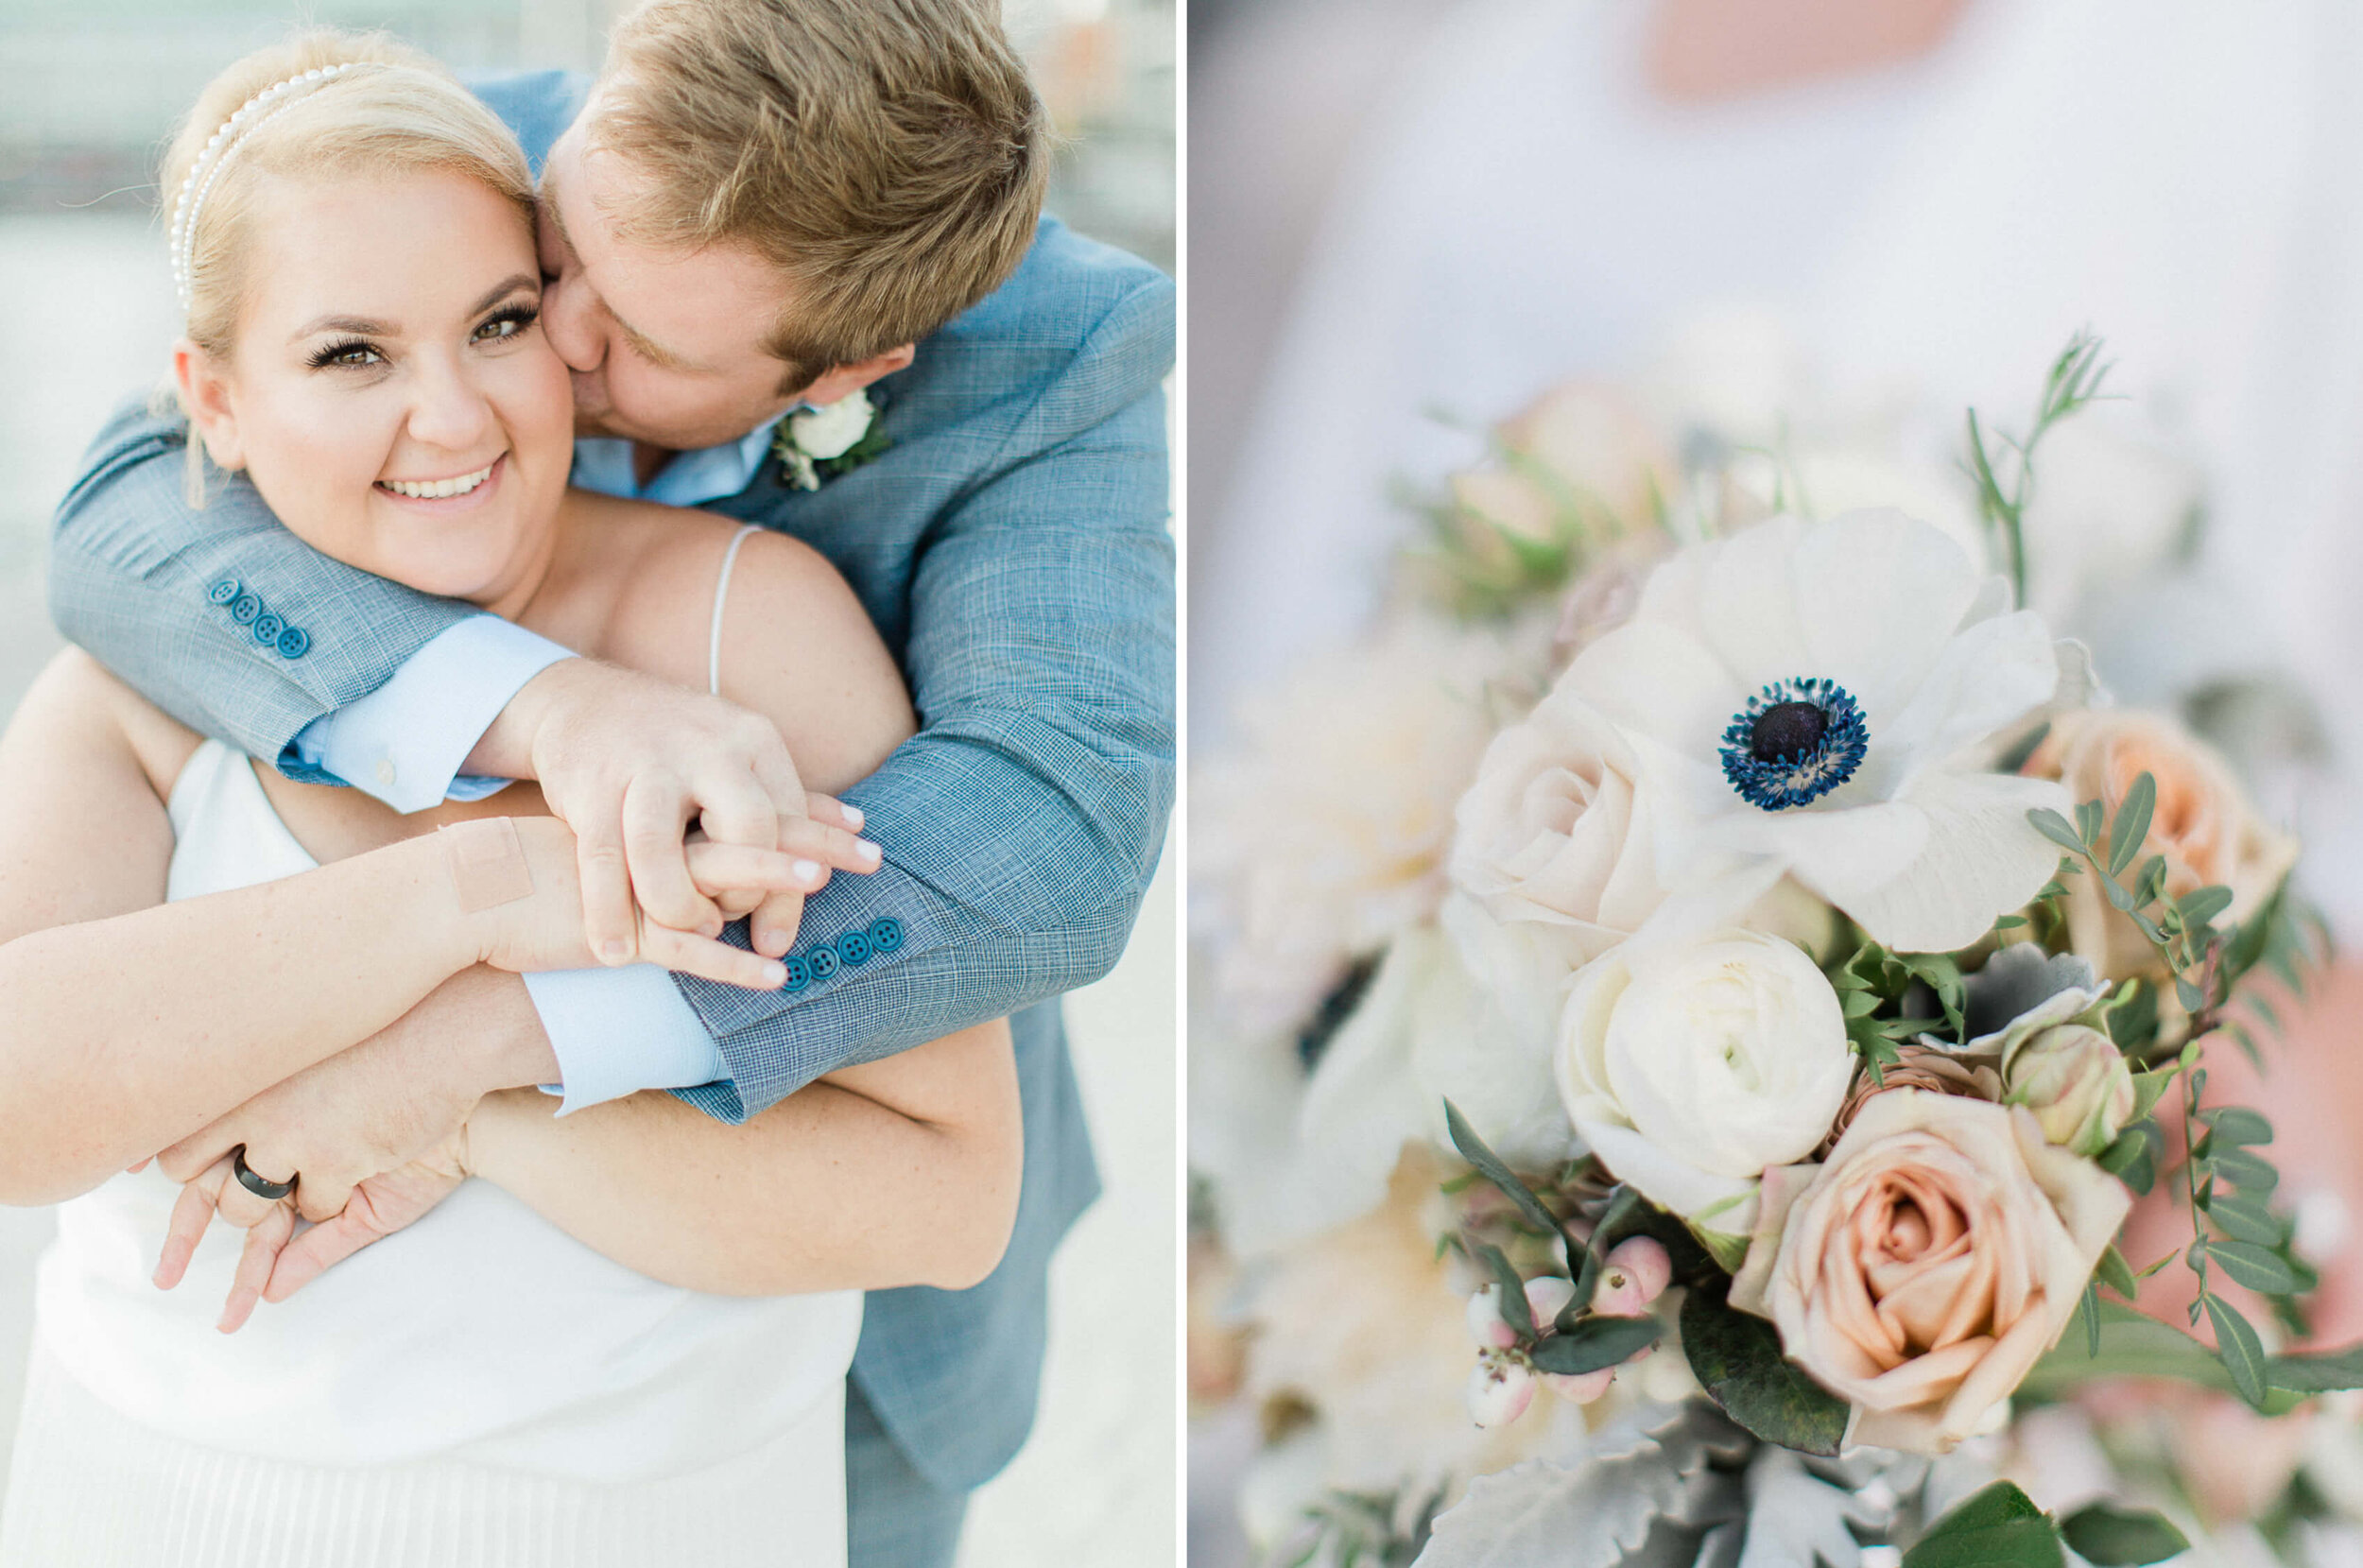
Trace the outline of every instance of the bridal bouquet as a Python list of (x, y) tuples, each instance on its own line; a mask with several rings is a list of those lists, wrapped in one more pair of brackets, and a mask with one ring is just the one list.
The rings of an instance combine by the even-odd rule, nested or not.
[[(1885, 459), (1820, 462), (1852, 485), (1815, 485), (1794, 455), (1588, 387), (1562, 389), (1499, 432), (1486, 465), (1456, 478), (1377, 632), (1271, 693), (1195, 782), (1193, 1161), (1200, 1174), (1196, 1388), (1256, 1402), (1264, 1450), (1243, 1491), (1251, 1534), (1289, 1563), (1462, 1565), (1987, 1563), (2150, 1563), (2188, 1544), (2165, 1515), (2107, 1501), (2047, 1515), (2009, 1479), (2044, 1407), (2113, 1372), (2183, 1378), (2269, 1413), (2363, 1382), (2363, 1355), (2291, 1354), (2317, 1276), (2276, 1194), (2269, 1123), (2208, 1086), (2215, 1052), (2261, 1053), (2278, 991), (2300, 990), (2323, 940), (2287, 885), (2298, 845), (2260, 818), (2231, 762), (2168, 713), (2112, 705), (2084, 650), (2025, 605), (2045, 547), (2077, 525), (2042, 519), (2039, 459), (2101, 393), (2098, 345), (2079, 338), (2051, 369), (2032, 423), (2012, 440), (1971, 419), (1958, 491)], [(1816, 508), (1816, 490), (1876, 491), (1882, 474), (1937, 506)]]

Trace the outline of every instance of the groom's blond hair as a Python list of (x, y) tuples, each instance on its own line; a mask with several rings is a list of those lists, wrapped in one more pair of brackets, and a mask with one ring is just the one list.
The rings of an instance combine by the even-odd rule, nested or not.
[(593, 147), (618, 155), (638, 177), (609, 216), (624, 239), (688, 250), (722, 243), (749, 247), (782, 273), (791, 302), (762, 345), (788, 366), (782, 389), (799, 389), (835, 365), (854, 364), (927, 336), (1006, 281), (1027, 250), (1041, 208), (1048, 161), (1044, 113), (989, 0), (653, 0), (618, 23), (587, 132)]

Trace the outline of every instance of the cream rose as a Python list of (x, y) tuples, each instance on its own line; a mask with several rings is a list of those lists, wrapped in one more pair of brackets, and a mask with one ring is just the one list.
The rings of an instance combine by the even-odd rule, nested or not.
[(1975, 1430), (2063, 1332), (2097, 1261), (2131, 1202), (2124, 1186), (2093, 1163), (2051, 1144), (2027, 1109), (1901, 1087), (1866, 1101), (1826, 1162), (1766, 1172), (1750, 1251), (1730, 1293), (1733, 1303), (1774, 1321), (1788, 1357), (1855, 1408), (1847, 1442), (1923, 1453), (1945, 1452)]
[[(2166, 894), (2176, 899), (2202, 886), (2223, 885), (2234, 897), (2217, 922), (2234, 924), (2255, 913), (2286, 875), (2298, 856), (2297, 841), (2265, 824), (2227, 763), (2215, 750), (2171, 719), (2149, 711), (2085, 710), (2060, 715), (2023, 771), (2031, 776), (2060, 780), (2078, 802), (2100, 799), (2113, 815), (2136, 778), (2147, 770), (2156, 782), (2157, 798), (2147, 836), (2132, 866), (2135, 870), (2154, 853), (2166, 857)], [(2107, 979), (2157, 974), (2155, 951), (2128, 918), (2109, 905), (2088, 871), (2067, 877), (2066, 915), (2071, 947)]]
[(1745, 1235), (1755, 1180), (1768, 1168), (1803, 1158), (1821, 1142), (1847, 1094), (1854, 1064), (1839, 1003), (1823, 974), (1794, 944), (1757, 932), (1731, 930), (1687, 943), (1635, 942), (1597, 960), (1576, 976), (1565, 1007), (1556, 1063), (1562, 1100), (1578, 1130), (1615, 1175), (1653, 1200), (1723, 1232)]
[[(1665, 897), (1656, 876), (1649, 804), (1634, 786), (1634, 760), (1620, 734), (1584, 698), (1563, 685), (1544, 698), (1526, 717), (1493, 737), (1477, 767), (1475, 783), (1458, 801), (1449, 871), (1452, 882), (1499, 925), (1526, 927), (1520, 935), (1547, 948), (1571, 971), (1610, 949), (1640, 927)], [(1472, 969), (1490, 974), (1501, 965), (1484, 951), (1468, 953)]]

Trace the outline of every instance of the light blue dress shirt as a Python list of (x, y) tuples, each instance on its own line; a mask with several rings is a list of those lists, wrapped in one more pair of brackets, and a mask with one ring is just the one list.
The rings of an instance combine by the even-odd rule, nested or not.
[[(427, 643), (378, 690), (307, 725), (294, 739), (298, 757), (408, 814), (451, 800), (482, 800), (511, 781), (459, 773), (460, 767), (494, 718), (531, 679), (573, 651), (504, 619), (487, 614), (461, 620)], [(727, 1077), (721, 1051), (665, 971), (653, 963), (526, 974), (524, 979), (561, 1067), (561, 1114), (647, 1089), (687, 1087)], [(578, 439), (571, 483), (607, 494), (690, 508), (744, 491), (768, 455), (782, 414), (737, 441), (677, 455), (644, 487), (637, 482), (632, 442), (604, 438)]]

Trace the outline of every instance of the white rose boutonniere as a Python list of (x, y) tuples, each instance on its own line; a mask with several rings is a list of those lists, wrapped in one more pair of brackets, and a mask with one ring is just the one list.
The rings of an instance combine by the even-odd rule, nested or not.
[(865, 390), (858, 389), (844, 398), (824, 406), (802, 408), (788, 415), (779, 425), (772, 449), (782, 461), (784, 480), (793, 488), (809, 491), (818, 490), (823, 477), (833, 477), (871, 460), (891, 445), (877, 427), (878, 409)]

